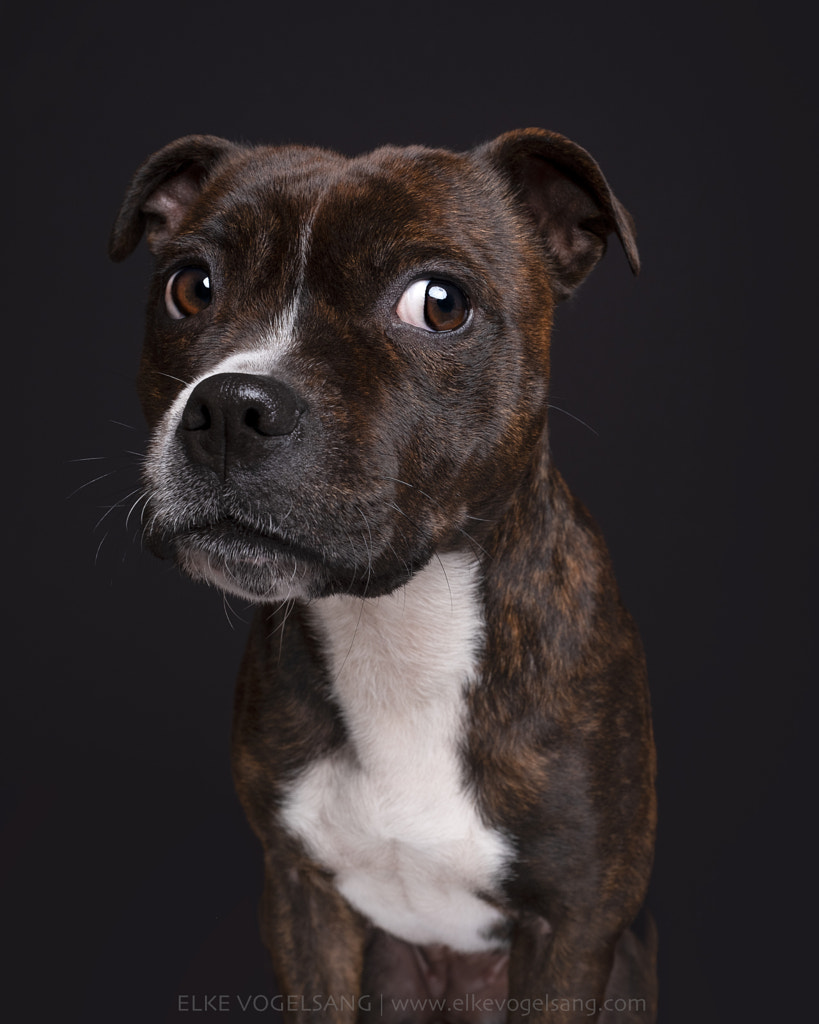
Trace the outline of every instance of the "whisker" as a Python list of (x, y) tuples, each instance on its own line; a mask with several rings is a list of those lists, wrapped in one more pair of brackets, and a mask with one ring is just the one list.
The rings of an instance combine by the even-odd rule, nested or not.
[(285, 602), (282, 611), (282, 621), (278, 628), (280, 633), (279, 640), (278, 662), (281, 663), (283, 651), (284, 634), (287, 621), (295, 608), (296, 602), (294, 597)]
[[(457, 527), (457, 532), (463, 536), (472, 547), (476, 554), (479, 552), (489, 559), (489, 554), (481, 544), (464, 529), (461, 527)], [(437, 501), (437, 499), (411, 484), (401, 481), (396, 481), (418, 491), (430, 501), (440, 507), (441, 503)], [(387, 502), (387, 506), (393, 508), (406, 518), (412, 525), (416, 525), (398, 506), (393, 503)], [(484, 522), (491, 522), (491, 520), (478, 520)], [(396, 479), (394, 478), (383, 478), (386, 479)]]
[(105, 512), (100, 518), (95, 525), (92, 532), (96, 531), (104, 520), (116, 509), (124, 506), (125, 502), (141, 488), (136, 488), (127, 494), (121, 499), (109, 506)]
[(125, 526), (127, 530), (129, 523), (130, 517), (134, 510), (141, 501), (146, 500), (149, 496), (147, 491), (143, 491), (137, 498), (132, 505), (127, 514), (125, 521)]
[(369, 540), (366, 545), (368, 558), (367, 571), (367, 578), (365, 584), (365, 597), (373, 572), (373, 541), (372, 534), (369, 522), (363, 511), (359, 506), (354, 504), (354, 507), (361, 516), (367, 529)]
[(549, 409), (553, 409), (562, 413), (585, 427), (596, 436), (599, 437), (599, 433), (587, 423), (572, 413), (562, 408), (550, 403), (548, 406)]
[(102, 547), (106, 539), (109, 535), (108, 530), (103, 536), (96, 550), (94, 561), (94, 566), (96, 566), (98, 562), (99, 555)]
[(387, 545), (390, 550), (397, 559), (403, 563), (405, 574), (408, 582), (412, 575), (411, 570), (409, 565), (403, 557), (399, 555), (395, 548), (391, 543), (387, 541)]
[(103, 474), (102, 474), (87, 482), (81, 485), (71, 492), (65, 499), (68, 500), (87, 487), (114, 474), (117, 470), (112, 470)]
[[(438, 507), (441, 507), (441, 502), (432, 495), (416, 485), (393, 477), (386, 476), (380, 479), (391, 481), (402, 485), (416, 491)], [(491, 523), (495, 521), (471, 515), (464, 513), (466, 518), (476, 522)]]
[(234, 620), (241, 622), (242, 620), (233, 607), (226, 592), (222, 591), (223, 610), (226, 618), (231, 630), (235, 632), (236, 626)]
[(359, 612), (354, 631), (347, 651), (335, 675), (334, 684), (340, 679), (346, 663), (350, 656), (357, 637), (365, 605), (366, 598), (358, 598), (360, 605)]
[(159, 375), (175, 381), (182, 384), (184, 387), (188, 387), (192, 383), (175, 376), (162, 371), (154, 371)]
[(387, 502), (386, 505), (396, 511), (402, 516), (409, 522), (413, 525), (415, 525), (406, 513), (397, 505), (393, 502)]
[(450, 600), (450, 609), (454, 614), (454, 600), (451, 586), (445, 566), (440, 554), (436, 552), (436, 558), (440, 566), (447, 584)]

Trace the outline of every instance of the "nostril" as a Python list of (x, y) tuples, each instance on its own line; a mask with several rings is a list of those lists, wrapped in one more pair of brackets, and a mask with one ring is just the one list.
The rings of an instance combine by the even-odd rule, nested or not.
[(261, 429), (261, 415), (258, 409), (253, 407), (251, 407), (246, 410), (244, 417), (244, 424), (258, 433), (264, 433)]
[(187, 430), (209, 430), (212, 424), (212, 419), (210, 410), (207, 404), (203, 402), (193, 402), (189, 401), (185, 407), (181, 419), (182, 427)]
[(182, 412), (181, 423), (184, 430), (210, 430), (212, 422), (211, 412), (207, 402), (195, 400), (197, 396), (188, 402)]

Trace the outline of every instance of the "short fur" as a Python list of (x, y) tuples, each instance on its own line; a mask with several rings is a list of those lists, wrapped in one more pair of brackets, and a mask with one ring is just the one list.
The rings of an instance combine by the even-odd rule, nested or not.
[[(643, 654), (636, 629), (621, 603), (600, 532), (551, 464), (546, 422), (552, 313), (601, 259), (609, 233), (619, 237), (634, 272), (639, 266), (632, 221), (588, 153), (556, 133), (532, 129), (507, 134), (468, 153), (391, 146), (355, 159), (308, 147), (243, 147), (210, 136), (187, 136), (155, 154), (137, 171), (112, 231), (111, 258), (124, 259), (145, 232), (156, 261), (138, 389), (154, 436), (146, 467), (148, 542), (192, 576), (259, 603), (237, 686), (233, 744), (236, 790), (265, 851), (264, 936), (293, 1021), (315, 1020), (315, 999), (327, 999), (321, 1019), (332, 1022), (652, 1021), (655, 1002), (653, 931), (643, 946), (628, 929), (644, 898), (651, 864), (655, 823), (654, 756)], [(453, 329), (437, 333), (398, 316), (401, 297), (415, 281), (444, 280), (467, 296), (469, 316)], [(208, 297), (194, 313), (177, 317), (167, 298), (171, 277), (188, 266), (207, 274)], [(399, 1008), (408, 996), (443, 1000), (443, 1007)]]

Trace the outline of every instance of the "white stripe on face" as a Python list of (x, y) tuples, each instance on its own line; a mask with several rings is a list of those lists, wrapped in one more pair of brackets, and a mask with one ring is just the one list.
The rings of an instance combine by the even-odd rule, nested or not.
[(310, 242), (312, 221), (307, 221), (300, 230), (295, 284), (292, 297), (287, 306), (270, 318), (269, 327), (254, 338), (247, 340), (247, 348), (232, 352), (215, 365), (186, 385), (170, 405), (157, 428), (149, 450), (145, 468), (147, 478), (160, 497), (169, 472), (175, 445), (176, 429), (192, 392), (204, 380), (213, 375), (227, 373), (242, 373), (266, 376), (276, 376), (284, 361), (294, 348)]

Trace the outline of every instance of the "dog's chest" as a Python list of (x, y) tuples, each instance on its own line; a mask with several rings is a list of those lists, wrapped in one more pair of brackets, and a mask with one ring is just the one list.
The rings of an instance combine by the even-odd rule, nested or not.
[(475, 590), (475, 566), (464, 557), (451, 555), (431, 564), (401, 591), (372, 602), (333, 597), (312, 605), (313, 621), (324, 643), (336, 699), (342, 711), (351, 741), (342, 751), (313, 763), (292, 786), (284, 811), (285, 826), (304, 842), (312, 856), (334, 873), (337, 887), (349, 902), (379, 926), (410, 942), (444, 944), (466, 951), (496, 946), (489, 933), (503, 922), (500, 913), (475, 894), (495, 890), (509, 859), (508, 844), (499, 833), (486, 827), (464, 785), (460, 748), (465, 726), (465, 689), (473, 675), (482, 626)]

